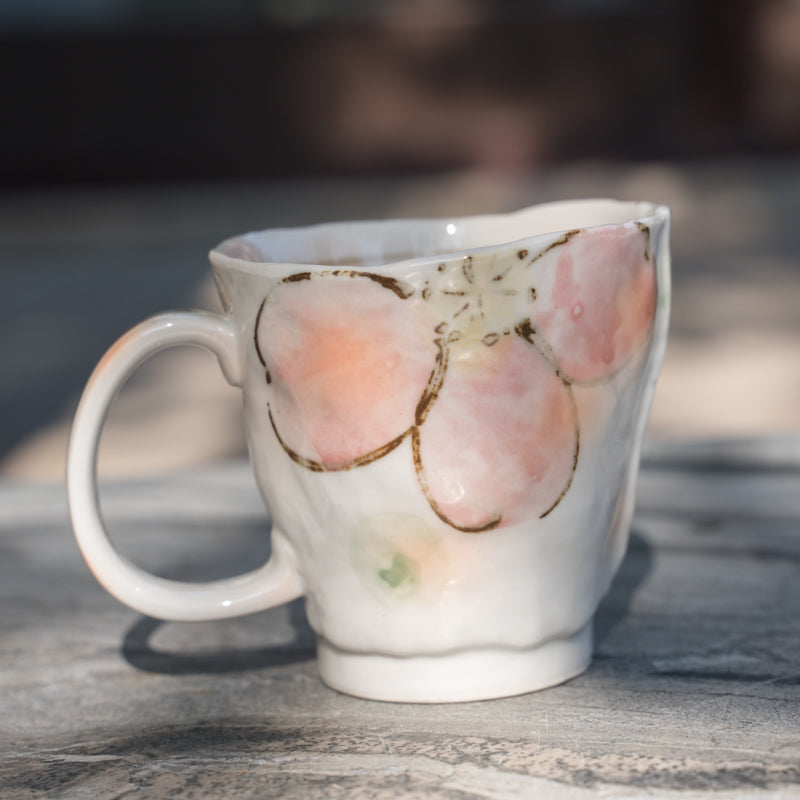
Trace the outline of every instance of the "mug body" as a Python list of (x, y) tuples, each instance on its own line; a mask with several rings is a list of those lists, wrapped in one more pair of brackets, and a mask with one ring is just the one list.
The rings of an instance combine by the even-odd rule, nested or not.
[(506, 696), (545, 687), (581, 673), (591, 660), (591, 619), (626, 549), (641, 443), (666, 342), (669, 299), (668, 210), (640, 202), (580, 201), (541, 206), (506, 215), (454, 219), (348, 223), (254, 233), (226, 241), (210, 254), (222, 301), (238, 330), (247, 436), (256, 478), (272, 517), (273, 535), (288, 544), (304, 583), (309, 621), (318, 635), (320, 674), (335, 689), (375, 699), (433, 702)]

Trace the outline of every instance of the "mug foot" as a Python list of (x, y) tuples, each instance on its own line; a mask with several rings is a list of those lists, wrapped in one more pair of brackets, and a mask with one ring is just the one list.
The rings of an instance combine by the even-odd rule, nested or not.
[(588, 667), (592, 654), (592, 622), (570, 637), (554, 639), (532, 648), (485, 648), (428, 656), (398, 656), (353, 652), (340, 649), (323, 639), (318, 640), (318, 661), (321, 677), (330, 687), (344, 693), (368, 699), (395, 702), (426, 703), (465, 702), (512, 696), (551, 687), (578, 675)]

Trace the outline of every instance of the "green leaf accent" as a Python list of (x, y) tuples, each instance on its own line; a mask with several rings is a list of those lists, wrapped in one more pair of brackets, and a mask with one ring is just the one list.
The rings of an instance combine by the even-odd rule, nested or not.
[(412, 584), (416, 582), (416, 571), (414, 562), (400, 552), (395, 552), (392, 561), (391, 566), (387, 569), (378, 570), (378, 576), (392, 588), (396, 588), (404, 584)]

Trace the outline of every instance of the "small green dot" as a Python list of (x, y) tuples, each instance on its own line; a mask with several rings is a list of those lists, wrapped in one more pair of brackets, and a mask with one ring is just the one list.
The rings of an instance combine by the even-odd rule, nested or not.
[(402, 585), (416, 582), (415, 569), (415, 563), (401, 553), (395, 551), (392, 561), (391, 566), (387, 569), (378, 570), (378, 576), (392, 588), (396, 588)]

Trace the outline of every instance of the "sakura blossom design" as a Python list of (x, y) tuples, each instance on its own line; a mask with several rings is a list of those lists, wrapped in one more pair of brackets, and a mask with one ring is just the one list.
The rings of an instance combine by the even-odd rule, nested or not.
[(488, 255), (476, 252), (443, 259), (436, 270), (415, 283), (356, 268), (293, 272), (281, 280), (262, 300), (255, 321), (254, 344), (270, 390), (267, 412), (271, 429), (288, 457), (308, 470), (321, 473), (366, 468), (399, 447), (408, 446), (419, 487), (433, 512), (449, 527), (474, 534), (550, 515), (569, 491), (580, 460), (581, 425), (573, 387), (590, 387), (610, 379), (650, 337), (656, 304), (656, 275), (647, 225), (633, 222), (623, 225), (568, 230), (538, 252), (514, 246)]

